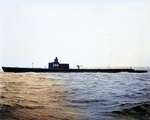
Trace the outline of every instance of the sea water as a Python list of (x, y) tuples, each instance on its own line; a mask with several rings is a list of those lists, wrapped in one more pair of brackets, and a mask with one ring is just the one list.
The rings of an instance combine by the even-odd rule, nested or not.
[(92, 73), (88, 72), (90, 73), (48, 73), (49, 78), (50, 77), (54, 77), (62, 81), (63, 84), (65, 85), (68, 92), (68, 96), (65, 101), (67, 101), (69, 106), (74, 107), (75, 107), (84, 111), (83, 117), (84, 119), (97, 120), (95, 119), (101, 120), (105, 119), (106, 120), (114, 120), (113, 116), (110, 114), (114, 111), (121, 111), (125, 109), (128, 109), (132, 107), (136, 104), (141, 103), (148, 101), (150, 101), (150, 72), (144, 73), (130, 73), (126, 72), (116, 73)]

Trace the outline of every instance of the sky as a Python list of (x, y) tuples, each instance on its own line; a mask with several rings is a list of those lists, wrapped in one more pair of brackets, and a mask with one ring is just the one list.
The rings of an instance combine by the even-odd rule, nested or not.
[(137, 66), (146, 67), (150, 67), (150, 13), (150, 0), (78, 0), (10, 0), (0, 0), (0, 66), (23, 67), (32, 67), (32, 62), (34, 67), (48, 67), (48, 62), (52, 62), (57, 55), (60, 63), (69, 63), (71, 68), (75, 68), (78, 65), (82, 65), (83, 68), (108, 67), (133, 67)]

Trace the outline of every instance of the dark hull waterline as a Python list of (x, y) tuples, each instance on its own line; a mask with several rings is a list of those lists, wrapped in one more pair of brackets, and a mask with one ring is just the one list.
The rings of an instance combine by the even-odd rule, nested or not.
[(148, 71), (144, 70), (140, 70), (128, 69), (53, 69), (39, 68), (25, 68), (11, 67), (2, 67), (3, 71), (6, 72), (17, 72), (15, 73), (22, 72), (63, 72), (67, 73), (72, 72), (101, 72), (114, 73), (123, 72), (138, 73), (143, 73)]

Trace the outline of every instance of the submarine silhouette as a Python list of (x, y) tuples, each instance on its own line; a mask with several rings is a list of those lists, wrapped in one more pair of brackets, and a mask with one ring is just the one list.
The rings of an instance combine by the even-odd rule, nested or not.
[(67, 73), (72, 72), (101, 72), (114, 73), (123, 72), (138, 73), (144, 73), (148, 71), (145, 70), (135, 70), (131, 68), (128, 68), (124, 69), (126, 68), (120, 69), (122, 68), (118, 69), (110, 69), (112, 68), (106, 69), (80, 69), (80, 65), (77, 65), (77, 69), (71, 69), (69, 68), (69, 64), (67, 63), (59, 63), (58, 60), (57, 56), (54, 60), (54, 62), (52, 62), (48, 63), (48, 68), (32, 68), (34, 67), (30, 68), (16, 67), (2, 67), (3, 71), (6, 72), (16, 72), (14, 73), (23, 72), (63, 72)]

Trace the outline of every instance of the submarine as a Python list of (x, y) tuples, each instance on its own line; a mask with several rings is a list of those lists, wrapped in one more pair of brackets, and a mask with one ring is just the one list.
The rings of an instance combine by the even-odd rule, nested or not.
[(58, 62), (58, 58), (56, 57), (53, 62), (49, 62), (48, 64), (48, 68), (33, 68), (17, 67), (2, 67), (3, 71), (6, 72), (13, 72), (17, 73), (26, 72), (63, 72), (67, 73), (72, 72), (99, 72), (114, 73), (124, 72), (135, 73), (144, 73), (149, 71), (146, 70), (136, 70), (131, 68), (121, 69), (122, 68), (118, 69), (110, 69), (112, 68), (106, 69), (80, 69), (80, 67), (81, 66), (77, 65), (77, 69), (71, 69), (69, 68), (69, 64), (67, 63), (60, 63)]

